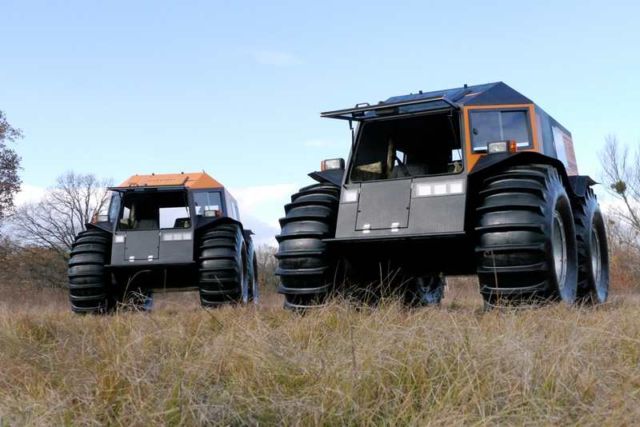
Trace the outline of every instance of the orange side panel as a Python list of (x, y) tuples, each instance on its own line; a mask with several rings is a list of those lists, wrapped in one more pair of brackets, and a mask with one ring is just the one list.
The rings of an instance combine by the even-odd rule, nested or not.
[(168, 186), (184, 186), (188, 188), (200, 189), (215, 188), (223, 188), (222, 184), (204, 172), (198, 172), (196, 173), (164, 174), (138, 175), (132, 176), (119, 185), (119, 187), (136, 187), (147, 186), (151, 187)]
[(479, 106), (463, 107), (464, 124), (465, 138), (466, 142), (465, 146), (465, 150), (467, 161), (467, 170), (471, 172), (482, 156), (487, 155), (483, 153), (472, 153), (471, 134), (469, 112), (475, 110), (494, 110), (520, 108), (521, 109), (528, 109), (530, 123), (532, 143), (532, 148), (521, 151), (531, 151), (542, 152), (540, 146), (540, 142), (538, 138), (538, 132), (535, 117), (535, 108), (534, 104), (507, 104), (503, 105), (495, 105)]

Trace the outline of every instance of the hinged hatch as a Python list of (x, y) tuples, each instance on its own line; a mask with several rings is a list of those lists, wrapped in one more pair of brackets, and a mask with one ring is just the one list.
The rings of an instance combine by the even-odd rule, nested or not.
[(359, 200), (356, 226), (356, 230), (395, 229), (404, 228), (408, 227), (409, 213), (411, 197), (411, 180), (403, 180), (380, 181), (363, 183), (361, 187)]

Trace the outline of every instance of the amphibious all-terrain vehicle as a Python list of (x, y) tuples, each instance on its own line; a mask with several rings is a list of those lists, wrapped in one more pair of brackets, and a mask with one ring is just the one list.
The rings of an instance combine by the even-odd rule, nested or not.
[[(439, 303), (446, 275), (478, 274), (481, 292), (486, 304), (557, 300), (603, 302), (607, 299), (609, 281), (607, 240), (603, 218), (591, 186), (596, 183), (589, 177), (579, 175), (570, 132), (529, 99), (502, 82), (388, 98), (376, 105), (358, 104), (353, 108), (322, 113), (322, 117), (346, 120), (351, 127), (352, 142), (348, 163), (340, 159), (323, 160), (321, 170), (309, 175), (319, 183), (300, 189), (285, 207), (286, 216), (280, 220), (278, 272), (287, 307), (308, 307), (322, 302), (331, 291), (350, 281), (368, 287), (381, 277), (399, 277), (394, 286), (404, 287), (411, 301)], [(401, 273), (388, 274), (394, 268)]]
[(243, 228), (236, 201), (219, 182), (203, 172), (196, 173), (134, 175), (117, 187), (110, 188), (112, 196), (107, 211), (98, 213), (93, 223), (87, 225), (87, 229), (78, 235), (71, 251), (69, 262), (69, 289), (72, 311), (83, 313), (105, 313), (115, 309), (120, 301), (140, 304), (152, 289), (182, 290), (199, 289), (201, 305), (211, 307), (226, 303), (256, 301), (258, 296), (257, 265), (250, 231)]

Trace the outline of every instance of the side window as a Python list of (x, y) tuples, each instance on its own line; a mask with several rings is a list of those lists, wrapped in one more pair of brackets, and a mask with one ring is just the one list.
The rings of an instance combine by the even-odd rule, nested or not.
[(240, 219), (239, 210), (236, 202), (234, 200), (233, 205), (233, 207), (235, 215), (235, 219), (239, 221), (240, 221)]
[(119, 222), (119, 228), (122, 229), (129, 229), (131, 228), (132, 220), (132, 213), (130, 208), (126, 206), (123, 209), (122, 216)]
[(194, 199), (195, 211), (196, 215), (205, 216), (222, 216), (221, 199), (219, 192), (211, 191), (208, 192), (204, 191), (202, 192), (194, 192)]
[(228, 212), (228, 216), (234, 219), (238, 220), (238, 213), (237, 206), (235, 200), (230, 197), (227, 194)]
[(119, 214), (120, 208), (121, 194), (117, 192), (113, 192), (112, 194), (108, 212), (108, 218), (111, 223), (115, 223), (117, 220)]
[(530, 131), (527, 110), (506, 110), (504, 111), (474, 111), (470, 113), (471, 124), (472, 146), (474, 152), (482, 152), (487, 150), (487, 146), (489, 142), (515, 140), (519, 148), (524, 148), (531, 147)]

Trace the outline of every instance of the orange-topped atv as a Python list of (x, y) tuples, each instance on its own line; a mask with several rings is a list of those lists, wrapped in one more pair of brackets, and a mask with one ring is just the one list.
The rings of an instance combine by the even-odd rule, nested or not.
[(199, 289), (201, 304), (206, 307), (235, 302), (257, 301), (258, 292), (256, 259), (250, 231), (244, 229), (240, 220), (237, 202), (219, 182), (203, 172), (197, 173), (134, 175), (117, 187), (111, 187), (111, 199), (107, 209), (96, 216), (95, 221), (76, 237), (69, 261), (69, 288), (72, 311), (84, 313), (105, 313), (115, 308), (120, 301), (142, 304), (153, 289), (174, 290)]

